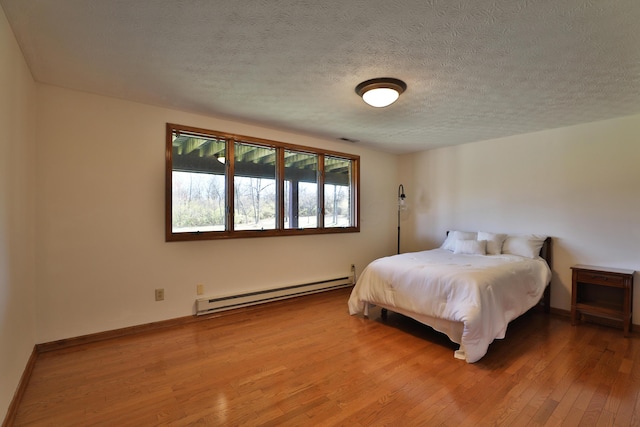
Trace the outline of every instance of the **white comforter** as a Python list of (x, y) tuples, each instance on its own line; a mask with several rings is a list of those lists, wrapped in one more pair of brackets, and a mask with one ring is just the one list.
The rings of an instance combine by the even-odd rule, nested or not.
[[(551, 277), (550, 269), (544, 260), (526, 258), (514, 255), (496, 255), (488, 256), (455, 254), (442, 249), (396, 255), (379, 259), (369, 264), (358, 279), (349, 299), (349, 310), (352, 315), (362, 312), (367, 302), (393, 309), (408, 315), (416, 314), (464, 324), (459, 341), (450, 335), (451, 339), (461, 345), (459, 353), (470, 363), (476, 362), (486, 354), (489, 345), (495, 338), (504, 338), (508, 323), (535, 305), (540, 299)], [(418, 320), (423, 320), (418, 316), (413, 316)]]

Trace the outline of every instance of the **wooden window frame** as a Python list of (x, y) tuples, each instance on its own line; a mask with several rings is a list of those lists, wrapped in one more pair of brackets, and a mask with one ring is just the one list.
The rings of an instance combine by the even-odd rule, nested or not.
[[(165, 204), (165, 241), (191, 241), (242, 238), (347, 233), (360, 232), (360, 157), (356, 155), (246, 136), (176, 124), (166, 123), (166, 144), (165, 157), (166, 161)], [(172, 136), (174, 132), (209, 138), (224, 139), (226, 160), (225, 212), (225, 231), (217, 231), (173, 232), (172, 204), (173, 200), (173, 140)], [(275, 229), (255, 230), (234, 230), (234, 190), (235, 158), (234, 151), (236, 142), (257, 145), (276, 149), (276, 222)], [(316, 228), (284, 228), (284, 186), (285, 168), (284, 155), (285, 149), (318, 155), (318, 219)], [(337, 157), (351, 162), (350, 200), (352, 225), (347, 227), (325, 227), (324, 214), (325, 156)]]

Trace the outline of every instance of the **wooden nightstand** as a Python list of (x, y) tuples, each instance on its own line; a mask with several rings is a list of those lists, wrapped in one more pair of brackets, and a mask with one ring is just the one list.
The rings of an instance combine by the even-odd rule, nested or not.
[(583, 314), (609, 320), (622, 325), (625, 337), (629, 335), (632, 325), (633, 278), (635, 272), (632, 270), (581, 265), (576, 265), (572, 267), (572, 296), (571, 309), (572, 325), (577, 324), (581, 319)]

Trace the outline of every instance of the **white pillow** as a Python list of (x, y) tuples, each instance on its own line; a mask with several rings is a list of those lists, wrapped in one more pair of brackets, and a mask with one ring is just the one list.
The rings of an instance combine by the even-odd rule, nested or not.
[(504, 242), (502, 250), (502, 254), (511, 254), (531, 258), (538, 258), (542, 247), (547, 236), (533, 235), (524, 235), (508, 236)]
[(502, 247), (504, 242), (507, 237), (507, 234), (492, 233), (479, 231), (477, 236), (477, 240), (481, 241), (482, 240), (486, 241), (486, 255), (498, 255), (502, 253)]
[(446, 239), (443, 243), (441, 247), (442, 248), (453, 252), (455, 249), (455, 242), (458, 240), (477, 240), (477, 233), (473, 232), (455, 231), (450, 231)]
[(455, 246), (454, 253), (459, 254), (486, 255), (486, 240), (455, 240)]

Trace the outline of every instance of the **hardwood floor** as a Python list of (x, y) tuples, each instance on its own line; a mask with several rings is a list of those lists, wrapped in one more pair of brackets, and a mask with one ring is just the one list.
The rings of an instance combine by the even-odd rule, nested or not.
[(93, 426), (212, 425), (345, 425), (352, 426), (395, 425), (456, 426), (497, 425), (514, 426), (563, 425), (640, 426), (640, 337), (637, 332), (625, 339), (621, 330), (587, 323), (572, 328), (568, 318), (531, 311), (510, 324), (506, 339), (493, 342), (487, 355), (474, 365), (453, 358), (454, 346), (447, 338), (418, 323), (391, 312), (385, 324), (374, 309), (369, 319), (347, 315), (349, 288), (266, 305), (204, 321), (40, 354), (16, 416), (15, 425)]

